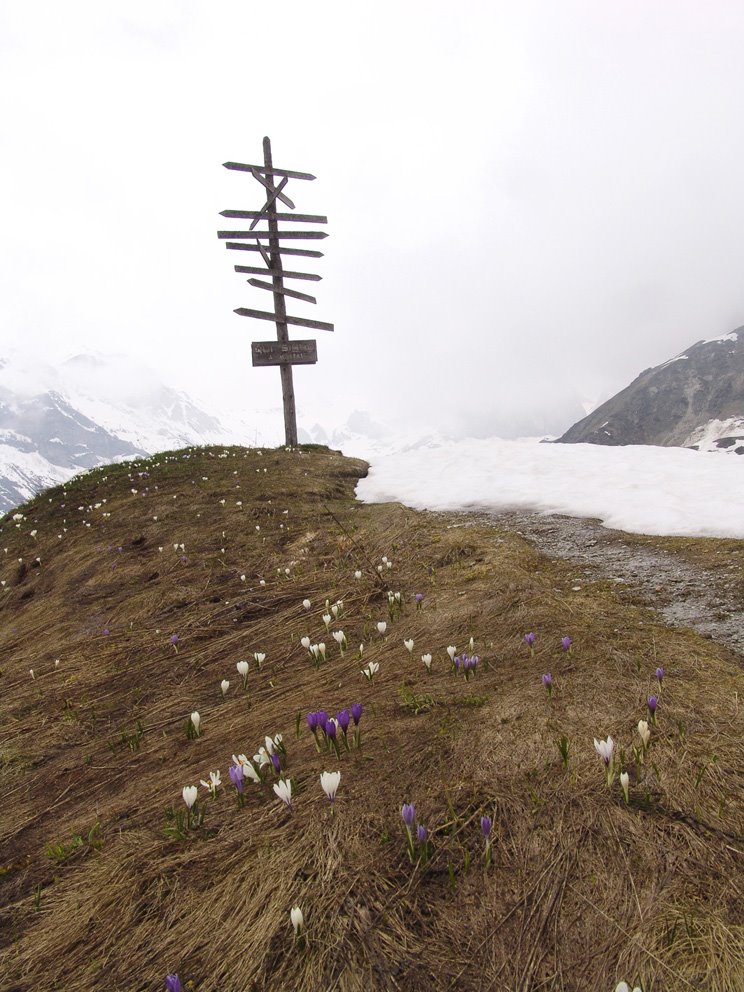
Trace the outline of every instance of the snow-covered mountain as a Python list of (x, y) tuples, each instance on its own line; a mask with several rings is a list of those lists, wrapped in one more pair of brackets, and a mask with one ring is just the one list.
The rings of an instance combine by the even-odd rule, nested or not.
[(68, 479), (78, 472), (101, 464), (162, 450), (211, 443), (230, 443), (238, 440), (239, 430), (226, 430), (217, 418), (200, 409), (186, 394), (162, 383), (156, 373), (123, 356), (78, 355), (55, 367), (15, 355), (0, 358), (0, 512), (12, 508), (41, 489)]

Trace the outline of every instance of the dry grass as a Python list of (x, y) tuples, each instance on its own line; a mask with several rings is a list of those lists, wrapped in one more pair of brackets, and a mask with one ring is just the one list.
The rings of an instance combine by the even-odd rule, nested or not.
[[(667, 629), (599, 583), (573, 591), (570, 567), (542, 557), (512, 532), (451, 526), (455, 518), (354, 502), (353, 487), (365, 465), (324, 450), (280, 452), (210, 449), (92, 473), (28, 504), (20, 529), (7, 517), (1, 525), (0, 616), (2, 747), (0, 986), (3, 990), (157, 990), (172, 970), (201, 991), (431, 989), (604, 992), (624, 977), (654, 991), (740, 992), (744, 987), (744, 821), (740, 658), (690, 632)], [(231, 753), (254, 752), (266, 733), (286, 738), (289, 771), (300, 791), (290, 815), (267, 787), (250, 787), (242, 810), (227, 789), (208, 808), (204, 828), (181, 842), (165, 835), (166, 812), (181, 807), (181, 789), (220, 767), (225, 781)], [(652, 753), (626, 807), (618, 785), (608, 791), (591, 740), (611, 733), (628, 756), (657, 664), (667, 669)], [(363, 701), (363, 748), (337, 759), (316, 752), (303, 715), (313, 708), (335, 709)], [(340, 627), (382, 667), (373, 684), (364, 682), (355, 649), (341, 657), (320, 619), (325, 599), (345, 601)], [(412, 800), (432, 837), (432, 860), (412, 867), (407, 861), (399, 806)], [(483, 662), (469, 684), (449, 671), (447, 644), (463, 649), (472, 634)], [(339, 768), (343, 775), (333, 816), (317, 782), (320, 770)], [(374, 622), (387, 618), (387, 588), (402, 592), (406, 609), (380, 639)], [(293, 946), (288, 909), (297, 902), (305, 909), (308, 943), (303, 952)], [(483, 812), (494, 815), (494, 864), (484, 870), (479, 822)], [(328, 661), (316, 670), (298, 641), (305, 633), (328, 644)], [(247, 696), (234, 665), (256, 649), (268, 654), (260, 673), (252, 662)], [(202, 715), (204, 736), (188, 742), (184, 722), (194, 708)], [(569, 771), (562, 768), (556, 741), (565, 733), (571, 745)], [(557, 687), (549, 704), (539, 677), (550, 669)], [(528, 629), (539, 635), (533, 657), (521, 641)], [(435, 655), (431, 678), (418, 659), (425, 650)], [(376, 568), (383, 554), (395, 564), (381, 579)], [(559, 648), (564, 633), (575, 641), (570, 655)], [(422, 611), (412, 606), (417, 591), (426, 594)], [(402, 645), (403, 637), (414, 637), (413, 658)], [(224, 700), (218, 686), (223, 677), (232, 683)]]

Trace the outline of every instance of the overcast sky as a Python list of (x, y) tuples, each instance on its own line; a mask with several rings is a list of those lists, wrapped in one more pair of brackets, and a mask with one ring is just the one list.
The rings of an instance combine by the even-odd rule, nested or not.
[(275, 165), (315, 173), (315, 183), (291, 181), (287, 190), (300, 212), (327, 213), (329, 234), (321, 260), (302, 260), (305, 270), (319, 272), (318, 305), (294, 304), (290, 312), (336, 323), (335, 335), (317, 331), (319, 364), (294, 372), (300, 410), (360, 409), (411, 424), (484, 434), (506, 409), (562, 408), (567, 400), (604, 397), (702, 337), (714, 337), (744, 323), (744, 113), (744, 6), (737, 0), (561, 0), (324, 2), (205, 0), (0, 0), (0, 341), (58, 359), (86, 347), (144, 358), (170, 381), (212, 404), (259, 406), (280, 401), (279, 370), (251, 368), (250, 341), (273, 338), (273, 325), (236, 316), (234, 307), (269, 309), (270, 295), (248, 285), (232, 266), (249, 258), (217, 241), (221, 208), (258, 209), (264, 201), (255, 179), (220, 167), (223, 161), (260, 162), (262, 137), (271, 135)]

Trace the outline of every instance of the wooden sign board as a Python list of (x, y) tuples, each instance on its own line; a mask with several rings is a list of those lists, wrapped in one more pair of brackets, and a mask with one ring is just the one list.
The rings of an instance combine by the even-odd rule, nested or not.
[(252, 342), (252, 366), (264, 366), (310, 364), (317, 364), (317, 343), (313, 340), (297, 340), (285, 342), (277, 341)]

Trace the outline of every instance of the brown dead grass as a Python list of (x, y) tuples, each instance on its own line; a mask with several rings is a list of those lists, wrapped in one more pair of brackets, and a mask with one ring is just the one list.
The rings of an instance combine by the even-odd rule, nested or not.
[[(352, 489), (365, 465), (325, 450), (287, 452), (210, 449), (96, 471), (30, 503), (21, 527), (2, 520), (0, 619), (2, 746), (0, 988), (7, 990), (157, 990), (172, 970), (201, 991), (431, 989), (602, 992), (624, 978), (649, 990), (740, 992), (744, 985), (744, 763), (742, 759), (741, 670), (738, 657), (690, 632), (667, 629), (599, 583), (573, 591), (570, 567), (542, 557), (516, 535), (485, 527), (461, 529), (453, 517), (355, 503)], [(290, 816), (267, 788), (250, 788), (242, 810), (225, 788), (188, 842), (165, 836), (166, 811), (181, 807), (181, 789), (219, 767), (226, 782), (231, 753), (253, 753), (267, 733), (285, 735), (290, 773), (301, 790)], [(591, 738), (611, 734), (628, 755), (659, 663), (667, 672), (651, 758), (626, 807), (617, 784), (607, 791)], [(303, 720), (308, 709), (340, 707), (363, 701), (363, 750), (336, 758), (317, 754)], [(355, 649), (340, 657), (320, 618), (325, 599), (345, 601), (340, 627), (382, 667), (372, 686), (363, 681)], [(432, 836), (433, 857), (427, 865), (407, 863), (399, 809), (411, 800)], [(461, 650), (473, 634), (483, 667), (469, 683), (451, 674), (445, 649), (451, 642)], [(374, 623), (387, 617), (387, 588), (401, 591), (407, 607), (381, 640)], [(339, 768), (343, 775), (333, 816), (317, 783), (320, 770)], [(304, 953), (293, 947), (288, 910), (297, 902), (306, 914), (308, 945)], [(494, 865), (484, 871), (479, 821), (486, 811), (494, 816)], [(260, 673), (251, 660), (248, 697), (240, 689), (235, 663), (258, 649), (268, 654)], [(305, 632), (328, 645), (328, 662), (315, 670), (298, 641)], [(194, 708), (202, 715), (204, 735), (187, 742), (183, 725)], [(45, 852), (77, 835), (84, 841), (66, 860)], [(562, 733), (571, 741), (570, 771), (563, 772), (556, 743)], [(145, 731), (137, 751), (122, 741), (139, 720)], [(557, 685), (549, 705), (539, 677), (550, 669)], [(521, 641), (528, 629), (539, 635), (534, 658)], [(418, 660), (425, 650), (435, 655), (431, 678)], [(384, 554), (395, 563), (380, 579), (376, 567)], [(575, 641), (570, 655), (558, 647), (564, 633)], [(412, 659), (401, 643), (405, 636), (416, 640)], [(226, 676), (232, 687), (223, 701), (218, 684)], [(416, 591), (426, 594), (422, 611), (412, 607)]]

